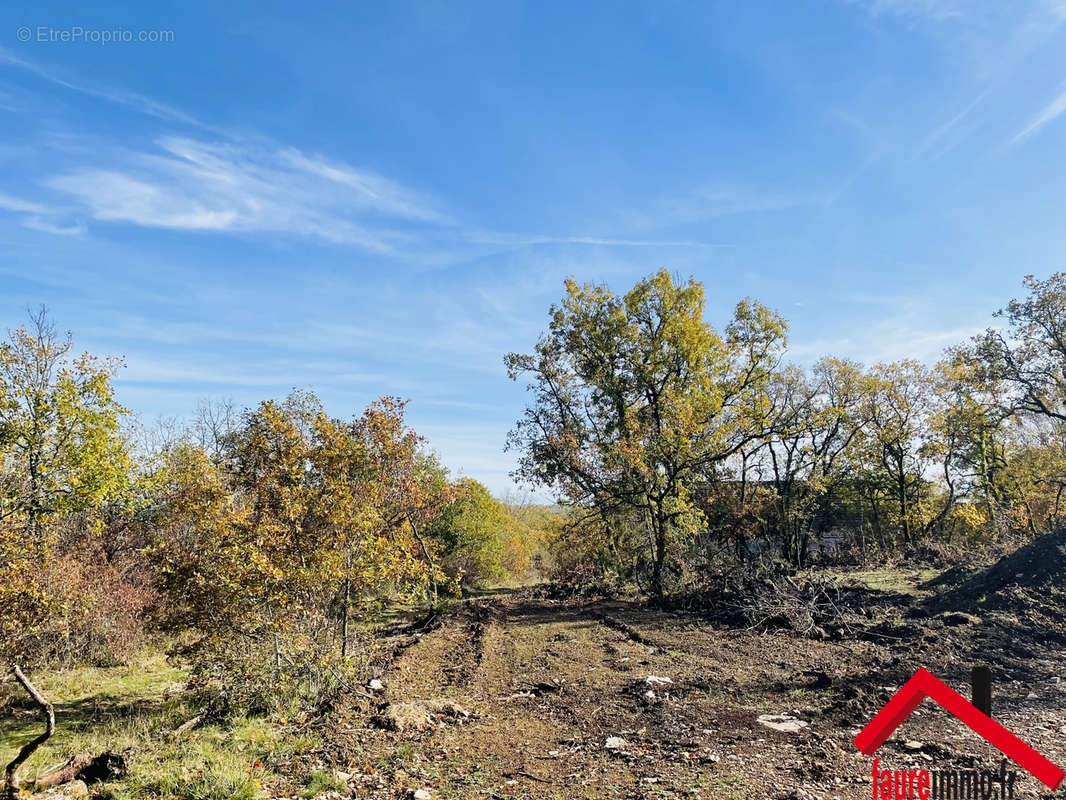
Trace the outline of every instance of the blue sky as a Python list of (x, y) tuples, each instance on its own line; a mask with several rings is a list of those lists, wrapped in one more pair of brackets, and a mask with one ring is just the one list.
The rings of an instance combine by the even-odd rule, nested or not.
[[(1066, 1), (877, 0), (719, 3), (303, 3), (244, 2), (62, 3), (34, 0), (0, 7), (0, 325), (15, 327), (29, 306), (44, 302), (83, 349), (126, 356), (119, 398), (144, 418), (188, 415), (202, 397), (229, 397), (245, 405), (309, 385), (337, 416), (355, 414), (380, 393), (410, 397), (410, 420), (452, 468), (504, 493), (513, 457), (502, 452), (506, 432), (521, 411), (525, 392), (504, 375), (503, 353), (531, 348), (567, 275), (623, 289), (660, 266), (705, 281), (710, 321), (723, 325), (737, 299), (752, 295), (790, 318), (793, 359), (806, 363), (826, 353), (873, 361), (911, 356), (926, 359), (991, 323), (991, 311), (1019, 292), (1020, 277), (1066, 268)], [(141, 32), (168, 31), (169, 42), (137, 42)], [(135, 40), (100, 43), (104, 31)]]

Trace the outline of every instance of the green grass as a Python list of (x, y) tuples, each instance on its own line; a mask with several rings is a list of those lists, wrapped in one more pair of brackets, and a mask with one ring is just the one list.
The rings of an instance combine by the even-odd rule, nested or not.
[[(167, 663), (163, 655), (155, 651), (132, 660), (129, 666), (112, 668), (80, 668), (29, 675), (56, 709), (56, 734), (19, 770), (23, 782), (60, 764), (73, 754), (85, 752), (96, 754), (106, 749), (126, 751), (129, 773), (123, 781), (103, 787), (102, 795), (120, 800), (160, 799), (219, 800), (251, 800), (261, 793), (263, 785), (276, 780), (276, 769), (294, 754), (319, 745), (314, 735), (287, 736), (283, 726), (267, 718), (233, 718), (222, 724), (204, 726), (175, 739), (171, 732), (201, 711), (183, 691), (185, 674)], [(0, 720), (0, 762), (6, 763), (22, 745), (42, 731), (39, 713), (17, 697), (13, 713)]]
[(915, 595), (919, 593), (919, 586), (940, 574), (941, 570), (933, 569), (911, 569), (885, 568), (884, 569), (847, 571), (839, 570), (826, 571), (842, 585), (857, 585), (880, 591), (893, 592), (902, 594)]
[[(21, 769), (20, 774), (25, 780), (76, 753), (91, 751), (95, 745), (116, 750), (131, 746), (150, 736), (155, 729), (179, 719), (186, 710), (181, 695), (184, 673), (168, 664), (161, 653), (149, 653), (133, 659), (128, 666), (105, 668), (82, 667), (54, 672), (32, 673), (28, 676), (55, 708), (56, 733)], [(5, 687), (7, 697), (12, 698), (14, 707), (0, 721), (0, 761), (6, 764), (20, 747), (43, 730), (40, 713), (31, 705), (20, 687), (10, 684)]]
[(305, 798), (313, 798), (319, 795), (330, 791), (344, 793), (348, 793), (347, 783), (339, 778), (335, 774), (315, 769), (309, 776), (306, 784), (300, 795)]

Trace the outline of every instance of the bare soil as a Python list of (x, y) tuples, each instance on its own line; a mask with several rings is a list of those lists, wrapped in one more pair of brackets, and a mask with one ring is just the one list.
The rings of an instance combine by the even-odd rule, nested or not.
[[(562, 597), (536, 588), (465, 601), (423, 630), (393, 631), (384, 642), (391, 655), (375, 702), (356, 695), (321, 718), (326, 748), (310, 756), (302, 768), (340, 771), (354, 797), (399, 798), (425, 789), (433, 798), (870, 798), (872, 759), (858, 753), (851, 740), (898, 688), (922, 665), (969, 697), (969, 670), (977, 663), (993, 666), (993, 716), (1058, 765), (1066, 765), (1066, 665), (1062, 615), (1044, 599), (1013, 596), (1017, 602), (986, 610), (971, 597), (969, 617), (933, 604), (937, 597), (972, 578), (960, 572), (905, 592), (851, 590), (841, 625), (823, 638), (805, 638), (787, 630), (754, 630), (722, 623), (705, 612), (660, 611), (634, 601)], [(925, 701), (878, 753), (882, 769), (999, 768), (1000, 754), (932, 702)], [(808, 724), (795, 732), (772, 731), (757, 720), (766, 714), (790, 716)], [(1051, 796), (1033, 777), (1021, 773), (1015, 797)], [(649, 676), (671, 680), (651, 686)]]

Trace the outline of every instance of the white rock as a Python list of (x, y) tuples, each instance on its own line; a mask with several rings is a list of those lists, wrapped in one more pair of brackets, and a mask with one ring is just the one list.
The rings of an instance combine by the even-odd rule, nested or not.
[(414, 791), (412, 796), (413, 800), (432, 800), (432, 795), (430, 791), (426, 789), (419, 789)]
[(673, 682), (670, 678), (652, 675), (648, 675), (645, 680), (646, 684), (653, 687), (657, 687), (673, 685)]
[(617, 736), (607, 737), (605, 744), (605, 749), (617, 751), (624, 751), (629, 747), (628, 743), (624, 738)]
[(372, 679), (368, 684), (368, 688), (373, 691), (383, 691), (385, 687), (382, 681), (378, 679)]
[(757, 717), (757, 722), (767, 727), (781, 732), (792, 733), (796, 733), (809, 725), (806, 721), (800, 720), (786, 714), (765, 714)]

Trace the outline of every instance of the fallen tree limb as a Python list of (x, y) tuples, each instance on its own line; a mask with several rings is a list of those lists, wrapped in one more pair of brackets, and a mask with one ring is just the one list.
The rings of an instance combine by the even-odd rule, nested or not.
[(108, 781), (123, 777), (126, 773), (127, 767), (124, 756), (109, 750), (94, 757), (89, 754), (80, 754), (73, 757), (60, 767), (37, 778), (34, 784), (34, 790), (39, 791), (78, 779), (90, 783)]
[(79, 777), (80, 773), (93, 763), (93, 757), (86, 752), (72, 757), (60, 767), (36, 778), (34, 786), (35, 790), (50, 788), (73, 780)]
[(31, 697), (41, 710), (46, 726), (45, 731), (22, 747), (16, 756), (7, 766), (5, 770), (5, 787), (7, 798), (17, 798), (19, 791), (17, 772), (19, 768), (40, 746), (52, 736), (55, 730), (55, 718), (53, 706), (43, 696), (22, 672), (18, 665), (13, 665), (12, 672), (15, 678)]
[(201, 712), (185, 722), (173, 731), (171, 736), (176, 738), (192, 730), (200, 725), (206, 717), (206, 712)]

